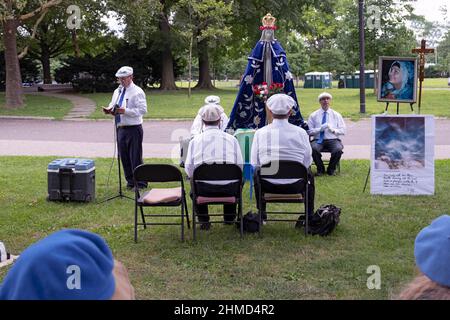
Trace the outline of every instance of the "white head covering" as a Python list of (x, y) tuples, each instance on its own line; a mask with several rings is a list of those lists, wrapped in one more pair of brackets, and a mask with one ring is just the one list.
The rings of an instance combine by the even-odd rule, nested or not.
[(133, 68), (128, 66), (123, 66), (116, 72), (115, 76), (118, 78), (126, 77), (132, 75), (133, 73)]
[(270, 97), (267, 101), (267, 105), (269, 109), (273, 114), (278, 115), (285, 115), (289, 113), (292, 108), (296, 105), (296, 103), (294, 99), (288, 95), (283, 93), (278, 93), (280, 94), (275, 94)]
[(325, 92), (321, 93), (318, 97), (318, 101), (319, 101), (323, 98), (326, 97), (330, 98), (330, 100), (332, 99), (332, 95), (331, 94), (327, 92)]
[(220, 102), (220, 97), (213, 95), (209, 95), (211, 96), (207, 96), (204, 101), (207, 104), (219, 104)]
[(202, 120), (210, 122), (217, 121), (221, 118), (221, 112), (217, 105), (211, 104), (210, 104), (203, 106), (201, 116)]

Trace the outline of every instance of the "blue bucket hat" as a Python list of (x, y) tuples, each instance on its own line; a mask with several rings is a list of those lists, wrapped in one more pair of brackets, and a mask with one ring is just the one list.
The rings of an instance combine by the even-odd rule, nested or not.
[(444, 286), (450, 287), (450, 215), (442, 215), (434, 220), (431, 224), (420, 231), (415, 240), (415, 255), (416, 263), (422, 273), (424, 274), (433, 281)]
[(115, 282), (113, 274), (114, 260), (111, 251), (104, 239), (94, 233), (78, 230), (69, 230), (57, 231), (27, 248), (20, 256), (5, 278), (0, 288), (0, 300), (100, 300), (109, 299), (113, 296), (115, 289)]

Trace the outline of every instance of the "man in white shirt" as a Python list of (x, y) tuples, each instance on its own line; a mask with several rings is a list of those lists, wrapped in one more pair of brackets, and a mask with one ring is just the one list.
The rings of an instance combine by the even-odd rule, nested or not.
[[(127, 66), (123, 66), (117, 71), (116, 75), (121, 85), (114, 91), (111, 102), (108, 108), (103, 109), (105, 114), (110, 114), (115, 116), (115, 121), (118, 128), (118, 149), (122, 163), (128, 189), (134, 188), (133, 172), (136, 167), (143, 163), (142, 157), (143, 127), (142, 129), (143, 117), (147, 112), (147, 105), (145, 92), (139, 87), (133, 83), (133, 69)], [(142, 188), (146, 187), (146, 183), (140, 181), (137, 187)]]
[[(202, 133), (195, 136), (189, 143), (185, 165), (185, 170), (189, 178), (192, 178), (195, 168), (204, 163), (212, 164), (213, 163), (231, 163), (238, 164), (242, 170), (243, 164), (243, 160), (239, 145), (236, 139), (232, 136), (222, 131), (219, 127), (221, 119), (219, 106), (212, 104), (208, 104), (203, 107), (201, 116), (204, 128)], [(210, 226), (207, 205), (197, 205), (197, 211), (202, 230), (209, 230)], [(236, 204), (224, 205), (224, 219), (226, 224), (232, 224), (235, 218), (236, 212)], [(206, 182), (197, 185), (202, 194), (206, 194), (219, 184), (216, 180), (213, 184)], [(233, 188), (236, 181), (231, 180), (229, 181), (222, 181), (220, 188), (224, 193)]]
[[(251, 163), (253, 167), (257, 168), (272, 161), (283, 160), (289, 160), (302, 163), (308, 170), (310, 183), (308, 186), (309, 200), (308, 206), (310, 217), (314, 210), (314, 178), (309, 169), (312, 162), (312, 152), (308, 135), (305, 130), (288, 122), (291, 110), (296, 104), (295, 100), (291, 97), (285, 94), (275, 94), (267, 100), (268, 110), (273, 118), (273, 122), (256, 131), (253, 141), (251, 153)], [(266, 179), (274, 193), (296, 193), (299, 187), (296, 179), (274, 180)], [(255, 178), (255, 192), (258, 197), (260, 187)], [(262, 208), (262, 218), (266, 219), (266, 208)]]
[[(206, 105), (212, 104), (217, 106), (221, 112), (220, 117), (219, 129), (223, 131), (225, 131), (227, 125), (229, 120), (223, 109), (220, 105), (220, 97), (213, 95), (206, 97), (204, 101), (205, 101)], [(199, 110), (196, 117), (195, 118), (191, 128), (191, 135), (194, 136), (199, 134), (203, 132), (204, 128), (204, 126), (201, 115), (203, 114), (203, 108), (205, 107), (203, 107), (199, 109)]]
[(323, 175), (325, 171), (321, 153), (324, 149), (330, 152), (331, 156), (327, 171), (328, 175), (335, 175), (336, 166), (339, 162), (342, 154), (343, 145), (338, 136), (345, 135), (346, 127), (341, 114), (331, 109), (330, 105), (332, 98), (331, 94), (324, 92), (317, 97), (321, 107), (321, 108), (311, 114), (308, 120), (308, 125), (310, 129), (308, 133), (315, 138), (311, 141), (311, 145), (313, 152), (313, 158), (317, 167), (317, 171), (316, 175)]

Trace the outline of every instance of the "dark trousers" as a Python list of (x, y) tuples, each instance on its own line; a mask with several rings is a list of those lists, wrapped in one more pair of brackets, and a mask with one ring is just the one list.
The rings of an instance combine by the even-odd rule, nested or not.
[[(291, 184), (273, 184), (267, 181), (262, 181), (263, 185), (263, 190), (267, 193), (286, 194), (299, 193), (299, 190), (303, 189), (302, 182), (298, 182)], [(314, 177), (310, 169), (308, 169), (308, 177), (310, 184), (307, 186), (308, 190), (308, 216), (311, 217), (314, 212), (315, 185)], [(257, 173), (255, 170), (254, 179), (254, 187), (256, 196), (255, 196), (257, 203), (257, 207), (259, 210), (259, 191), (261, 186), (257, 178)], [(263, 201), (261, 210), (263, 219), (267, 219), (266, 209), (266, 205)]]
[[(233, 183), (225, 185), (213, 185), (201, 182), (197, 182), (196, 187), (196, 196), (214, 197), (235, 196), (239, 189), (239, 183)], [(226, 222), (232, 222), (236, 219), (236, 214), (237, 204), (223, 204), (224, 220)], [(207, 204), (200, 204), (202, 205), (195, 204), (197, 214), (199, 222), (204, 223), (209, 222), (210, 218)], [(191, 193), (191, 199), (193, 196), (191, 191)], [(192, 191), (192, 185), (191, 188)]]
[(317, 167), (317, 172), (324, 173), (325, 169), (324, 164), (322, 160), (322, 156), (321, 152), (330, 152), (331, 155), (327, 171), (328, 174), (332, 174), (336, 169), (336, 167), (340, 160), (342, 154), (343, 146), (342, 142), (338, 139), (327, 139), (329, 140), (324, 140), (322, 144), (318, 144), (316, 139), (311, 142), (312, 154), (313, 160)]
[[(122, 163), (123, 168), (128, 187), (134, 187), (133, 172), (135, 168), (143, 163), (142, 156), (143, 151), (142, 147), (143, 137), (143, 130), (142, 125), (136, 125), (134, 126), (129, 126), (119, 127), (118, 132), (119, 152)], [(146, 183), (142, 182), (138, 185), (146, 188)]]

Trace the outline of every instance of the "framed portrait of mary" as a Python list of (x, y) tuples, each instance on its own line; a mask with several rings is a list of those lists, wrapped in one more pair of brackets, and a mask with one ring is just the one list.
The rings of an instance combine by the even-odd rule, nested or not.
[(392, 102), (415, 103), (417, 99), (417, 58), (409, 57), (400, 57), (380, 56), (379, 59), (378, 90), (377, 95), (377, 101), (384, 102)]

